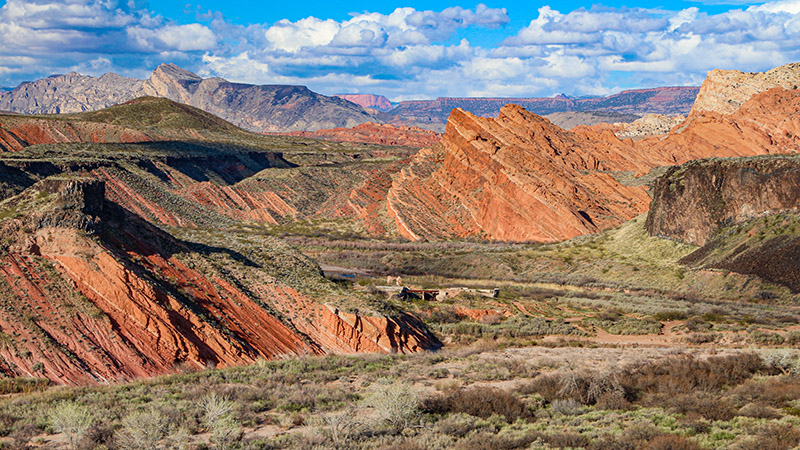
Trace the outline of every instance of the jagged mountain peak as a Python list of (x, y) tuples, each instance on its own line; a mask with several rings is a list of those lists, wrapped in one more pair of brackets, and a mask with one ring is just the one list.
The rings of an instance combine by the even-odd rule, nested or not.
[(194, 73), (180, 67), (172, 63), (161, 63), (153, 72), (151, 78), (158, 75), (163, 75), (169, 78), (180, 80), (202, 81), (203, 78)]

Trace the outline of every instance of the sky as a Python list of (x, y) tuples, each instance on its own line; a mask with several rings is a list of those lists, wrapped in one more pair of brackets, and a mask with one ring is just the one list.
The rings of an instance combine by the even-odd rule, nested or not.
[(800, 0), (757, 2), (718, 0), (676, 2), (612, 0), (602, 3), (573, 0), (567, 2), (492, 0), (486, 3), (428, 0), (397, 2), (354, 1), (190, 0), (179, 1), (107, 0), (0, 0), (0, 86), (13, 87), (21, 82), (72, 71), (95, 76), (108, 72), (144, 79), (161, 63), (174, 63), (205, 77), (217, 76), (233, 81), (260, 84), (301, 84), (321, 93), (375, 93), (396, 101), (444, 96), (545, 97), (562, 93), (573, 96), (604, 95), (633, 88), (700, 84), (710, 69), (761, 71), (800, 60)]

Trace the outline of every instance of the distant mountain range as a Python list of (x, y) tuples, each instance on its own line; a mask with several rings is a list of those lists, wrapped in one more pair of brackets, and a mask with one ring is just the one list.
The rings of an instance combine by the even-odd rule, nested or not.
[(606, 97), (574, 98), (562, 95), (546, 98), (453, 98), (441, 97), (434, 100), (405, 101), (398, 103), (396, 107), (387, 113), (389, 122), (394, 124), (413, 125), (442, 132), (452, 109), (459, 108), (478, 116), (487, 117), (496, 117), (503, 106), (510, 103), (517, 104), (538, 115), (545, 115), (563, 112), (611, 112), (639, 116), (651, 113), (673, 115), (686, 115), (691, 109), (700, 87), (659, 87), (648, 89), (628, 90)]
[(504, 105), (511, 103), (517, 104), (536, 114), (543, 115), (574, 112), (591, 113), (557, 117), (570, 125), (597, 123), (611, 113), (626, 116), (628, 121), (649, 113), (685, 115), (689, 112), (699, 91), (699, 87), (665, 87), (624, 91), (607, 97), (574, 98), (563, 95), (547, 98), (453, 98), (441, 97), (434, 100), (403, 101), (395, 105), (384, 96), (372, 94), (343, 94), (328, 96), (316, 93), (303, 86), (275, 85), (256, 85), (230, 82), (221, 78), (203, 78), (173, 64), (161, 64), (146, 81), (110, 73), (98, 77), (86, 76), (74, 72), (24, 83), (7, 92), (0, 89), (0, 110), (28, 114), (72, 113), (97, 110), (144, 96), (163, 97), (202, 109), (245, 129), (257, 132), (313, 131), (341, 127), (352, 127), (366, 122), (385, 123), (402, 126), (415, 126), (441, 132), (452, 110), (458, 108), (482, 117), (497, 116)]
[(53, 76), (33, 82), (23, 83), (9, 92), (0, 94), (0, 110), (30, 114), (69, 113), (97, 110), (144, 96), (163, 97), (202, 109), (246, 129), (254, 131), (283, 131), (314, 130), (338, 127), (351, 127), (365, 122), (376, 121), (375, 117), (358, 105), (340, 98), (321, 95), (303, 86), (271, 85), (254, 85), (230, 82), (220, 78), (202, 78), (173, 64), (161, 64), (147, 80), (128, 78), (112, 73), (97, 77), (86, 76), (74, 72), (64, 75)]

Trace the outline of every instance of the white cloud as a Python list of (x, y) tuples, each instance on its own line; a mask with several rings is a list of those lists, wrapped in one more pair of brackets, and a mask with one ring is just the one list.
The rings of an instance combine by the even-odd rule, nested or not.
[(737, 7), (721, 14), (707, 14), (701, 6), (681, 10), (595, 7), (564, 12), (546, 5), (533, 12), (528, 25), (518, 30), (508, 30), (504, 41), (487, 48), (465, 38), (464, 28), (504, 28), (510, 23), (507, 10), (479, 5), (474, 8), (453, 7), (429, 12), (403, 6), (387, 14), (366, 12), (354, 13), (344, 20), (310, 17), (267, 24), (240, 25), (226, 21), (220, 13), (199, 14), (196, 23), (178, 24), (128, 0), (7, 0), (0, 10), (0, 85), (71, 70), (97, 75), (106, 70), (142, 77), (160, 62), (174, 62), (200, 74), (253, 83), (304, 84), (323, 93), (358, 91), (385, 94), (394, 100), (443, 96), (546, 96), (562, 92), (570, 94), (603, 94), (624, 88), (700, 83), (710, 68), (762, 70), (800, 59), (800, 0), (778, 0), (751, 7)]

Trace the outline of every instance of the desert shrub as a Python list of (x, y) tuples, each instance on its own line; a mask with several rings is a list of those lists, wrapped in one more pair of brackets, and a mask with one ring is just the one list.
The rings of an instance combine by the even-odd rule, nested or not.
[(203, 421), (211, 435), (211, 442), (215, 444), (217, 448), (221, 449), (232, 448), (235, 443), (241, 440), (243, 433), (238, 423), (232, 414), (235, 404), (226, 397), (212, 393), (203, 397), (200, 404), (203, 414)]
[(694, 392), (696, 393), (669, 396), (663, 397), (652, 403), (653, 406), (660, 405), (681, 414), (697, 414), (709, 420), (729, 420), (736, 416), (736, 411), (730, 403), (726, 400), (718, 397), (717, 395), (704, 392)]
[(625, 397), (624, 393), (612, 392), (608, 392), (600, 395), (597, 399), (595, 405), (597, 408), (611, 410), (625, 410), (630, 408), (631, 404)]
[(727, 386), (738, 385), (765, 367), (762, 361), (757, 355), (749, 353), (743, 353), (735, 355), (711, 357), (703, 360), (689, 356), (676, 356), (663, 359), (630, 371), (620, 378), (629, 399), (636, 399), (646, 393), (655, 394), (679, 395), (695, 391), (716, 392)]
[(787, 332), (785, 336), (784, 335), (785, 340), (785, 344), (793, 346), (797, 346), (800, 345), (800, 331), (793, 330), (788, 332)]
[(32, 438), (42, 432), (41, 428), (34, 424), (22, 424), (14, 429), (8, 436), (13, 440), (13, 444), (12, 448), (25, 449), (29, 448), (28, 444)]
[(661, 311), (653, 314), (653, 318), (658, 321), (670, 321), (683, 320), (687, 318), (687, 314), (685, 312), (672, 310), (670, 311)]
[(473, 387), (444, 394), (439, 394), (425, 399), (422, 404), (422, 410), (427, 413), (443, 414), (450, 413), (462, 413), (471, 415), (476, 417), (487, 418), (493, 415), (503, 416), (510, 423), (520, 418), (526, 418), (531, 415), (524, 403), (514, 395), (501, 389)]
[[(621, 317), (611, 320), (603, 319), (599, 316), (596, 318), (590, 318), (583, 321), (586, 325), (592, 325), (604, 329), (610, 334), (623, 335), (648, 334), (655, 334), (660, 332), (662, 325), (660, 322), (648, 319), (642, 319), (631, 317)], [(600, 314), (604, 317), (609, 316)]]
[(761, 352), (761, 357), (764, 363), (768, 368), (780, 373), (797, 375), (800, 374), (800, 353), (794, 350), (770, 350)]
[(530, 381), (523, 384), (518, 388), (518, 392), (523, 395), (538, 394), (548, 402), (551, 402), (559, 397), (562, 387), (562, 380), (560, 375), (556, 374), (541, 374)]
[(374, 385), (364, 403), (376, 411), (376, 421), (392, 426), (397, 431), (401, 431), (407, 427), (419, 417), (419, 396), (416, 390), (408, 384), (400, 381), (393, 381), (386, 379), (380, 379)]
[(748, 339), (749, 342), (760, 345), (780, 345), (784, 343), (784, 338), (781, 334), (764, 332), (759, 330), (754, 330), (749, 332)]
[[(178, 428), (176, 421), (160, 411), (154, 409), (131, 413), (122, 420), (122, 426), (116, 434), (116, 442), (118, 447), (123, 450), (152, 449), (151, 450), (180, 448), (188, 435), (186, 431)], [(213, 433), (217, 429), (211, 429)]]
[(701, 450), (702, 448), (694, 441), (684, 436), (673, 434), (663, 434), (652, 438), (643, 448), (645, 450)]
[(693, 332), (701, 332), (710, 330), (712, 328), (712, 324), (703, 319), (699, 317), (692, 317), (687, 320), (685, 324), (686, 329)]
[(669, 434), (665, 434), (649, 423), (638, 423), (631, 426), (617, 438), (609, 436), (602, 439), (596, 440), (586, 447), (591, 450), (699, 450), (702, 448), (692, 440), (681, 435)]
[(432, 324), (436, 323), (443, 324), (451, 324), (461, 322), (464, 318), (456, 312), (456, 308), (451, 306), (443, 306), (431, 310), (428, 314), (426, 323)]
[(44, 390), (51, 384), (49, 379), (43, 378), (35, 378), (18, 377), (14, 378), (0, 378), (0, 395), (16, 393), (27, 393)]
[(449, 414), (444, 418), (436, 422), (434, 430), (438, 432), (459, 438), (466, 436), (466, 435), (479, 427), (477, 423), (478, 418), (471, 415), (459, 412)]
[(717, 342), (720, 338), (719, 334), (715, 333), (693, 333), (683, 338), (688, 344), (698, 345)]
[(737, 450), (786, 450), (796, 448), (800, 442), (800, 429), (788, 423), (769, 423), (760, 430), (756, 435), (737, 442), (729, 448)]
[(404, 438), (402, 438), (390, 444), (379, 447), (379, 450), (425, 450), (425, 447), (420, 444), (415, 440)]
[(74, 448), (76, 444), (84, 435), (94, 423), (94, 419), (90, 411), (86, 406), (66, 401), (62, 401), (54, 406), (50, 411), (48, 415), (51, 426), (57, 432), (64, 433), (67, 437), (70, 446)]
[(17, 419), (13, 416), (9, 414), (5, 413), (0, 413), (0, 436), (6, 436), (14, 430)]
[(749, 403), (740, 408), (737, 415), (747, 417), (765, 419), (776, 419), (782, 416), (776, 409), (763, 403), (757, 402), (755, 403)]
[(728, 397), (734, 402), (740, 405), (756, 402), (765, 404), (773, 407), (780, 408), (788, 406), (791, 401), (800, 398), (800, 381), (792, 377), (771, 377), (763, 380), (749, 380), (731, 390)]
[(565, 373), (541, 375), (520, 388), (520, 392), (524, 394), (537, 393), (547, 401), (552, 402), (558, 399), (564, 400), (569, 399), (574, 400), (586, 405), (593, 405), (603, 396), (614, 396), (625, 399), (625, 389), (620, 380), (621, 373), (610, 371), (605, 371), (594, 373), (578, 373), (571, 370)]
[(537, 440), (540, 435), (539, 433), (531, 432), (524, 433), (502, 432), (495, 434), (487, 432), (478, 432), (470, 435), (458, 442), (455, 448), (458, 450), (507, 450), (528, 448), (531, 443)]
[(557, 399), (553, 401), (550, 405), (550, 409), (553, 413), (571, 416), (572, 415), (579, 415), (583, 413), (584, 409), (583, 405), (574, 399), (569, 398), (567, 399)]
[(584, 435), (572, 432), (565, 432), (563, 433), (557, 433), (543, 436), (543, 440), (551, 447), (556, 448), (583, 448), (589, 445), (589, 439)]
[(360, 425), (354, 408), (346, 408), (346, 409), (325, 414), (314, 415), (309, 421), (309, 424), (330, 443), (337, 448), (343, 447), (359, 430)]

